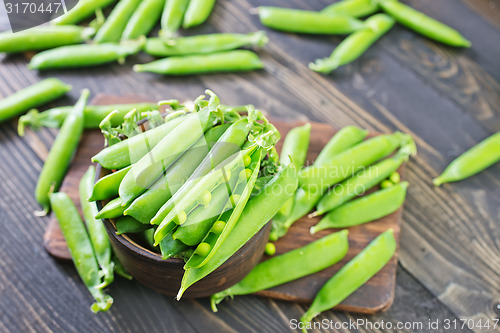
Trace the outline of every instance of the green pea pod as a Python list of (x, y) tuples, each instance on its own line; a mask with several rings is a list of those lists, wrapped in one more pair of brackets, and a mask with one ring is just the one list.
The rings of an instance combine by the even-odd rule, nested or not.
[(277, 286), (318, 272), (333, 265), (343, 259), (347, 253), (349, 247), (348, 242), (348, 230), (342, 230), (342, 231), (328, 235), (304, 246), (290, 251), (260, 263), (252, 269), (252, 270), (243, 280), (223, 291), (217, 293), (211, 296), (211, 306), (213, 311), (217, 312), (217, 305), (226, 297), (232, 297), (235, 295), (246, 295)]
[(367, 137), (368, 131), (359, 128), (355, 126), (346, 126), (340, 130), (333, 136), (322, 150), (314, 162), (314, 166), (320, 166), (325, 164), (337, 155), (356, 145), (361, 142)]
[(146, 64), (138, 65), (134, 65), (133, 70), (137, 72), (150, 72), (167, 75), (186, 75), (210, 73), (229, 72), (249, 71), (263, 68), (263, 64), (255, 53), (247, 50), (234, 50), (232, 51), (221, 52), (204, 55), (174, 56), (164, 59), (157, 60)]
[(188, 246), (181, 242), (181, 241), (173, 239), (172, 235), (174, 231), (172, 231), (165, 237), (160, 241), (159, 245), (162, 256), (162, 259), (165, 260), (169, 258), (178, 256), (180, 253), (188, 249)]
[(149, 228), (139, 233), (140, 240), (142, 240), (142, 245), (147, 248), (153, 251), (155, 251), (158, 249), (157, 248), (153, 246), (154, 240), (154, 232), (155, 232), (154, 228)]
[(48, 78), (21, 90), (7, 97), (0, 100), (0, 122), (4, 121), (21, 114), (32, 108), (48, 103), (56, 99), (61, 97), (71, 90), (71, 86), (66, 84), (58, 79), (54, 78)]
[(97, 10), (107, 7), (117, 0), (86, 0), (84, 1), (78, 1), (74, 7), (64, 14), (56, 18), (52, 22), (56, 25), (72, 25), (77, 24), (86, 19), (94, 15)]
[(416, 148), (413, 141), (409, 145), (402, 147), (398, 153), (394, 156), (386, 159), (368, 168), (361, 171), (352, 177), (330, 189), (330, 191), (322, 197), (317, 206), (317, 211), (310, 216), (321, 215), (338, 207), (350, 200), (364, 193), (378, 184), (393, 174), (401, 166), (403, 162), (407, 161), (410, 155), (416, 154)]
[(103, 282), (100, 286), (102, 289), (114, 281), (114, 265), (111, 256), (112, 252), (111, 247), (106, 230), (101, 220), (96, 220), (95, 216), (97, 215), (98, 211), (96, 204), (88, 201), (88, 199), (92, 191), (95, 175), (95, 166), (90, 166), (88, 170), (81, 179), (79, 185), (80, 202), (85, 222), (91, 243), (95, 253), (96, 258), (103, 275)]
[(124, 233), (139, 233), (148, 229), (151, 228), (151, 227), (140, 222), (131, 217), (127, 216), (121, 216), (116, 222), (116, 228), (117, 230), (115, 234), (120, 235)]
[(273, 29), (289, 32), (313, 34), (348, 34), (365, 27), (363, 22), (350, 16), (326, 14), (319, 12), (301, 10), (277, 7), (261, 6), (258, 11), (261, 23), (266, 26)]
[(96, 31), (92, 28), (87, 28), (76, 26), (44, 26), (42, 27), (37, 27), (15, 33), (7, 32), (0, 33), (0, 52), (13, 53), (18, 53), (22, 52), (43, 50), (66, 45), (83, 43), (89, 39)]
[(327, 14), (331, 14), (344, 15), (358, 18), (374, 14), (380, 9), (376, 0), (344, 0), (342, 1), (336, 2), (324, 8), (321, 13)]
[(162, 125), (122, 141), (114, 145), (105, 148), (92, 157), (92, 162), (96, 162), (106, 169), (121, 169), (131, 165), (144, 156), (164, 138), (164, 136), (174, 130), (184, 120), (184, 116), (180, 116), (167, 121), (164, 125)]
[(248, 201), (238, 221), (232, 230), (230, 236), (221, 245), (217, 252), (206, 264), (199, 268), (190, 268), (185, 271), (177, 298), (179, 300), (186, 289), (212, 272), (225, 262), (255, 235), (258, 231), (262, 229), (277, 212), (279, 208), (287, 201), (294, 192), (297, 186), (297, 179), (296, 168), (291, 162), (271, 180), (263, 189), (260, 193)]
[(53, 144), (39, 176), (35, 192), (36, 199), (46, 213), (50, 210), (50, 193), (57, 191), (64, 178), (67, 169), (70, 164), (78, 145), (83, 129), (83, 111), (87, 102), (90, 92), (84, 88), (79, 99), (76, 103), (72, 112), (66, 119)]
[(202, 138), (203, 142), (195, 143), (194, 146), (199, 148), (190, 149), (184, 154), (175, 163), (167, 172), (164, 177), (161, 178), (142, 194), (134, 200), (123, 214), (132, 216), (143, 223), (149, 223), (161, 207), (169, 200), (172, 195), (176, 193), (178, 189), (191, 175), (207, 155), (210, 148), (222, 135), (231, 124), (223, 124), (208, 130)]
[[(152, 103), (139, 103), (135, 104), (98, 105), (87, 105), (84, 110), (84, 128), (89, 129), (99, 128), (99, 125), (104, 118), (110, 113), (116, 110), (119, 112), (111, 119), (111, 125), (115, 127), (123, 123), (123, 118), (131, 109), (136, 109), (141, 113), (148, 111), (157, 109), (157, 105)], [(60, 107), (57, 107), (41, 112), (35, 109), (30, 110), (27, 114), (19, 118), (18, 133), (22, 137), (24, 134), (24, 128), (28, 126), (36, 130), (42, 127), (59, 128), (61, 127), (66, 117), (71, 111), (73, 107), (71, 106), (64, 106)]]
[(311, 234), (329, 228), (342, 228), (355, 226), (379, 219), (396, 211), (403, 205), (408, 185), (408, 182), (402, 182), (389, 188), (379, 190), (373, 193), (354, 200), (350, 201), (328, 213), (319, 223), (310, 229)]
[(95, 302), (91, 307), (92, 312), (106, 311), (111, 307), (113, 300), (111, 297), (103, 293), (99, 286), (101, 285), (101, 279), (99, 275), (99, 266), (90, 240), (84, 225), (73, 202), (66, 193), (52, 193), (50, 196), (50, 202), (60, 226), (75, 266), (80, 277), (91, 294), (94, 298)]
[(121, 37), (122, 40), (132, 39), (136, 39), (142, 36), (147, 36), (151, 31), (159, 20), (163, 9), (164, 8), (165, 0), (143, 0), (136, 9), (128, 21)]
[[(233, 202), (234, 206), (232, 211), (222, 214), (221, 220), (226, 222), (223, 230), (219, 233), (216, 233), (210, 230), (202, 242), (210, 245), (210, 251), (206, 254), (201, 254), (196, 250), (186, 264), (184, 268), (197, 268), (201, 267), (209, 261), (217, 252), (221, 245), (227, 238), (238, 221), (243, 210), (249, 199), (260, 170), (260, 163), (263, 153), (260, 149), (252, 155), (252, 161), (255, 165), (251, 175), (248, 180), (248, 182), (244, 185), (244, 189), (240, 196), (239, 200)], [(244, 166), (242, 164), (243, 169), (244, 171)]]
[(88, 201), (92, 201), (103, 200), (118, 196), (118, 189), (121, 182), (125, 176), (128, 171), (130, 170), (131, 166), (122, 169), (117, 171), (113, 173), (107, 175), (99, 179), (95, 184), (92, 191)]
[[(200, 54), (206, 54), (236, 49), (241, 47), (262, 46), (268, 42), (267, 34), (263, 31), (251, 32), (253, 33), (244, 34), (222, 33), (190, 36), (171, 39), (166, 41), (161, 38), (149, 38), (146, 42), (144, 51), (149, 54), (159, 57)], [(241, 111), (247, 111), (245, 106)]]
[(108, 17), (102, 26), (98, 31), (94, 39), (95, 42), (100, 43), (118, 42), (129, 20), (132, 16), (134, 12), (141, 2), (141, 0), (120, 0), (117, 4), (113, 9)]
[(448, 45), (458, 47), (470, 47), (471, 43), (461, 35), (458, 31), (400, 2), (391, 0), (378, 0), (380, 7), (388, 14), (392, 16), (395, 20), (418, 33), (429, 38)]
[(211, 13), (215, 4), (216, 0), (190, 0), (182, 23), (183, 28), (188, 28), (200, 25), (207, 20)]
[(173, 37), (181, 26), (182, 22), (184, 16), (190, 0), (166, 0), (162, 14), (161, 19), (161, 28), (160, 35), (164, 38), (169, 38)]
[(350, 35), (338, 45), (328, 58), (317, 59), (314, 63), (310, 63), (309, 67), (311, 70), (327, 74), (341, 66), (345, 65), (357, 59), (374, 43), (379, 39), (388, 31), (391, 29), (395, 21), (390, 16), (383, 14), (377, 14), (372, 16), (365, 21), (366, 28), (355, 32)]
[(316, 296), (312, 304), (305, 314), (301, 318), (301, 322), (304, 327), (303, 332), (307, 332), (307, 324), (315, 317), (322, 312), (332, 308), (340, 303), (365, 283), (384, 267), (388, 263), (395, 253), (397, 245), (393, 234), (393, 230), (390, 229), (376, 238), (364, 249), (360, 253), (344, 266), (329, 280), (325, 284), (320, 290)]
[(119, 195), (124, 204), (129, 204), (142, 193), (151, 185), (186, 151), (193, 146), (209, 127), (212, 126), (211, 118), (211, 111), (208, 109), (187, 116), (182, 123), (177, 126), (169, 133), (149, 152), (133, 165), (122, 181), (119, 188)]
[(100, 219), (113, 219), (122, 216), (127, 207), (122, 205), (122, 201), (119, 197), (109, 201), (98, 213), (95, 217), (95, 218)]
[(48, 69), (69, 68), (73, 68), (95, 66), (117, 61), (122, 64), (126, 57), (138, 53), (142, 48), (145, 40), (130, 41), (120, 44), (114, 43), (92, 44), (73, 45), (65, 46), (41, 52), (35, 55), (28, 64), (28, 68), (42, 70)]
[(484, 140), (464, 153), (453, 161), (449, 165), (440, 176), (433, 180), (434, 185), (438, 186), (444, 183), (462, 180), (472, 176), (482, 171), (500, 161), (500, 131)]

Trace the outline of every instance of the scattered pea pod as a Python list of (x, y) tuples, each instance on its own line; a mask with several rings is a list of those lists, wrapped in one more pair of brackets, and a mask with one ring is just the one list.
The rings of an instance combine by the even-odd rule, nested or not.
[(331, 14), (344, 15), (354, 17), (362, 17), (374, 14), (380, 9), (376, 0), (342, 0), (334, 3), (324, 8), (320, 13)]
[(245, 34), (240, 34), (224, 33), (200, 35), (182, 37), (166, 40), (159, 38), (151, 38), (147, 39), (144, 50), (147, 53), (159, 57), (199, 54), (206, 54), (236, 49), (241, 47), (262, 46), (269, 42), (265, 32), (259, 31)]
[(199, 268), (189, 268), (184, 274), (179, 292), (176, 298), (179, 300), (187, 288), (212, 272), (227, 260), (255, 235), (258, 231), (262, 229), (277, 212), (282, 205), (287, 201), (294, 192), (297, 186), (297, 180), (296, 169), (292, 162), (272, 179), (259, 194), (253, 197), (248, 201), (230, 235), (221, 245), (216, 254), (204, 265)]
[(368, 131), (359, 128), (355, 126), (346, 126), (338, 131), (329, 141), (326, 145), (322, 150), (314, 162), (314, 166), (319, 166), (324, 164), (340, 153), (352, 147), (361, 142), (367, 137)]
[(484, 140), (477, 145), (473, 147), (457, 158), (447, 167), (441, 175), (433, 180), (435, 186), (438, 186), (444, 183), (462, 180), (478, 173), (500, 161), (500, 131)]
[(122, 216), (127, 207), (122, 205), (122, 201), (119, 197), (109, 201), (98, 213), (95, 217), (95, 218), (100, 219), (112, 219), (117, 218)]
[(348, 230), (342, 230), (342, 231), (328, 235), (305, 246), (290, 251), (260, 263), (252, 269), (252, 270), (243, 280), (223, 291), (217, 293), (211, 296), (211, 306), (213, 311), (217, 312), (217, 306), (225, 297), (237, 295), (244, 295), (253, 293), (280, 285), (313, 274), (333, 265), (343, 259), (347, 253), (349, 247), (348, 242)]
[(151, 31), (159, 20), (166, 0), (143, 0), (138, 6), (128, 21), (121, 37), (122, 40), (132, 39), (136, 39), (142, 36), (147, 36)]
[(77, 24), (86, 19), (94, 15), (97, 10), (107, 7), (117, 0), (86, 0), (84, 1), (78, 1), (74, 7), (64, 14), (54, 19), (53, 22), (56, 25), (72, 25)]
[(349, 16), (326, 14), (319, 12), (301, 10), (285, 8), (265, 6), (260, 6), (258, 10), (261, 23), (266, 26), (274, 29), (289, 32), (313, 34), (348, 34), (365, 27), (363, 22), (355, 18)]
[(120, 0), (117, 4), (113, 9), (108, 17), (102, 26), (98, 31), (94, 39), (95, 42), (100, 43), (118, 42), (120, 39), (129, 19), (130, 19), (134, 12), (141, 2), (141, 0)]
[(92, 44), (73, 45), (61, 47), (41, 52), (37, 54), (33, 57), (28, 65), (29, 69), (36, 69), (41, 70), (59, 68), (73, 68), (95, 66), (117, 61), (122, 64), (126, 57), (137, 53), (143, 48), (144, 40), (130, 41), (119, 44), (114, 43)]
[(388, 188), (379, 190), (373, 193), (354, 200), (350, 201), (328, 213), (319, 223), (310, 229), (311, 234), (329, 228), (341, 228), (350, 227), (373, 221), (388, 215), (399, 209), (403, 204), (408, 186), (408, 182), (403, 182)]
[(45, 104), (65, 95), (69, 91), (71, 90), (71, 86), (66, 84), (58, 79), (54, 78), (47, 78), (31, 86), (16, 92), (12, 95), (0, 100), (0, 122), (1, 122), (16, 116), (25, 112), (31, 108)]
[(429, 38), (451, 46), (460, 47), (470, 47), (471, 43), (466, 39), (457, 31), (446, 25), (400, 2), (391, 0), (378, 0), (380, 7), (388, 14), (401, 24)]
[(58, 189), (65, 175), (67, 169), (77, 148), (83, 129), (83, 111), (87, 102), (90, 93), (88, 89), (84, 89), (79, 99), (76, 103), (72, 112), (69, 114), (54, 141), (47, 158), (40, 173), (35, 191), (35, 195), (36, 199), (46, 213), (50, 210), (50, 200), (49, 195)]
[(100, 288), (101, 284), (101, 279), (99, 275), (99, 268), (92, 245), (84, 225), (73, 202), (66, 193), (54, 193), (50, 195), (50, 202), (62, 231), (75, 266), (80, 277), (96, 301), (91, 307), (93, 312), (106, 311), (111, 307), (113, 300), (110, 296), (104, 294)]
[(119, 235), (126, 233), (138, 233), (146, 230), (151, 228), (151, 227), (140, 222), (131, 217), (127, 216), (121, 216), (116, 222), (116, 234)]
[(301, 323), (303, 326), (303, 332), (307, 332), (308, 325), (312, 319), (322, 312), (332, 308), (340, 303), (365, 283), (384, 267), (388, 263), (395, 253), (397, 245), (393, 234), (393, 230), (391, 228), (376, 238), (364, 249), (355, 257), (338, 271), (320, 290), (317, 294), (311, 306), (301, 318)]
[(133, 70), (137, 72), (150, 72), (167, 75), (186, 75), (210, 73), (226, 72), (249, 71), (263, 68), (263, 64), (255, 53), (247, 50), (235, 50), (204, 55), (174, 56), (164, 59), (157, 60), (146, 64), (134, 65)]
[(200, 25), (207, 20), (211, 13), (215, 4), (216, 0), (190, 0), (186, 11), (184, 17), (182, 24), (183, 28), (188, 28)]
[(366, 27), (351, 34), (339, 44), (328, 58), (317, 59), (314, 63), (309, 63), (309, 68), (315, 71), (323, 73), (329, 73), (339, 67), (349, 63), (355, 60), (359, 57), (374, 43), (383, 36), (386, 32), (390, 30), (394, 24), (394, 19), (387, 15), (383, 14), (377, 14), (372, 16), (365, 21)]
[(0, 33), (0, 52), (12, 53), (16, 53), (28, 51), (34, 51), (43, 50), (66, 45), (83, 43), (89, 39), (96, 31), (92, 28), (87, 28), (76, 26), (71, 26), (48, 26), (38, 27), (14, 33), (6, 32)]
[(162, 14), (161, 19), (161, 28), (160, 35), (164, 38), (170, 38), (174, 36), (179, 28), (181, 27), (183, 18), (184, 16), (190, 0), (166, 0)]

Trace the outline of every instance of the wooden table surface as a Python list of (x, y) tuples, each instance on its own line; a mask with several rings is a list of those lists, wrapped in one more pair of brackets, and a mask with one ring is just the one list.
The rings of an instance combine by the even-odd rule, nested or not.
[[(500, 165), (496, 165), (477, 176), (462, 182), (434, 189), (430, 180), (439, 174), (454, 157), (500, 129), (500, 2), (495, 0), (405, 0), (410, 5), (460, 30), (474, 44), (470, 50), (454, 49), (427, 40), (398, 25), (357, 61), (327, 76), (314, 73), (307, 68), (307, 63), (319, 57), (326, 57), (340, 40), (336, 37), (306, 36), (268, 31), (271, 42), (260, 53), (266, 70), (251, 73), (178, 77), (167, 77), (131, 71), (131, 64), (150, 61), (149, 56), (142, 54), (128, 59), (125, 65), (116, 64), (91, 69), (39, 72), (27, 70), (24, 56), (2, 57), (0, 67), (0, 95), (5, 96), (47, 77), (55, 76), (73, 85), (73, 91), (54, 106), (75, 103), (81, 89), (90, 88), (93, 94), (138, 94), (160, 99), (197, 97), (206, 87), (214, 90), (226, 104), (253, 103), (277, 118), (325, 122), (337, 127), (354, 124), (379, 132), (402, 131), (414, 135), (420, 154), (408, 164), (407, 177), (411, 184), (404, 211), (395, 303), (389, 311), (373, 316), (357, 315), (328, 311), (317, 318), (347, 323), (358, 319), (367, 321), (357, 331), (395, 331), (397, 322), (423, 326), (397, 330), (428, 332), (428, 321), (439, 322), (438, 331), (446, 331), (445, 322), (457, 320), (458, 331), (488, 332), (494, 329), (480, 329), (470, 321), (463, 329), (460, 319), (491, 320), (500, 316)], [(0, 332), (54, 331), (117, 332), (227, 332), (291, 332), (289, 320), (299, 318), (306, 307), (299, 304), (276, 301), (253, 296), (240, 297), (220, 305), (218, 314), (211, 313), (207, 299), (177, 301), (155, 293), (137, 283), (118, 279), (109, 289), (116, 302), (108, 313), (93, 315), (89, 309), (91, 299), (72, 265), (58, 263), (43, 250), (42, 236), (48, 218), (37, 218), (31, 213), (39, 208), (33, 195), (38, 175), (57, 130), (45, 130), (19, 138), (16, 131), (17, 119), (0, 124)], [(290, 1), (238, 0), (219, 0), (208, 23), (187, 33), (194, 34), (217, 32), (246, 32), (262, 29), (257, 17), (249, 14), (251, 8), (265, 4), (319, 10), (331, 0)], [(369, 327), (370, 323), (381, 326), (382, 321), (393, 323), (393, 328)]]

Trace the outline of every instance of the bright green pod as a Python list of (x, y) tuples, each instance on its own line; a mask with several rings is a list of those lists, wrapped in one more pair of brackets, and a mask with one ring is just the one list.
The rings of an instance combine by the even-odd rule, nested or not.
[(129, 216), (123, 216), (119, 218), (118, 218), (115, 225), (117, 230), (115, 234), (120, 235), (126, 233), (139, 233), (148, 229), (152, 227), (147, 225), (146, 225), (140, 222)]
[(178, 256), (184, 251), (188, 249), (188, 246), (181, 242), (181, 241), (173, 239), (171, 235), (175, 232), (174, 230), (168, 234), (160, 241), (159, 246), (162, 255), (162, 259), (165, 260), (172, 257), (176, 257)]
[(161, 19), (161, 27), (160, 36), (163, 38), (169, 38), (173, 37), (181, 26), (187, 8), (190, 0), (166, 0), (162, 14)]
[(131, 18), (134, 12), (141, 2), (143, 0), (120, 0), (111, 12), (100, 29), (98, 31), (94, 39), (95, 42), (99, 43), (103, 43), (118, 42), (120, 39), (129, 19)]
[(84, 1), (78, 1), (76, 5), (64, 14), (54, 19), (52, 23), (56, 25), (73, 25), (77, 24), (86, 19), (94, 15), (97, 10), (107, 7), (117, 0), (86, 0)]
[(159, 20), (166, 0), (143, 0), (136, 9), (128, 21), (121, 37), (121, 40), (136, 39), (142, 36), (147, 36), (151, 31)]
[(334, 3), (324, 8), (321, 13), (329, 14), (344, 15), (358, 18), (374, 14), (380, 9), (376, 0), (343, 0)]
[(322, 150), (314, 162), (314, 166), (320, 166), (328, 162), (334, 157), (339, 154), (356, 145), (364, 140), (368, 134), (368, 131), (354, 126), (346, 126), (338, 131), (329, 141), (326, 145)]
[(94, 185), (90, 197), (88, 197), (88, 201), (92, 201), (103, 200), (118, 196), (118, 192), (119, 186), (128, 171), (130, 170), (131, 166), (130, 166), (109, 174), (99, 179)]
[(182, 24), (183, 28), (188, 28), (200, 25), (207, 20), (211, 13), (215, 4), (216, 0), (190, 0), (187, 10), (186, 10)]
[(100, 219), (112, 219), (120, 217), (124, 214), (123, 213), (127, 207), (122, 205), (122, 201), (119, 197), (109, 201), (98, 213), (95, 217), (95, 218)]

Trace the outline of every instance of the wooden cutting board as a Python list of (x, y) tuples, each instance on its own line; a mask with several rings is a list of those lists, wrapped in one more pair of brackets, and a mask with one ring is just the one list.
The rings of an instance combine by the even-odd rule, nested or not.
[[(331, 277), (345, 264), (363, 249), (370, 241), (389, 228), (393, 229), (399, 247), (399, 237), (402, 211), (402, 207), (397, 212), (373, 222), (355, 227), (349, 228), (349, 251), (345, 258), (335, 265), (320, 272), (256, 294), (271, 298), (304, 303), (311, 303), (315, 295), (327, 280)], [(370, 314), (386, 310), (390, 307), (393, 301), (396, 279), (397, 253), (388, 264), (362, 287), (336, 307), (337, 310)], [(79, 209), (78, 183), (90, 164), (90, 158), (103, 148), (104, 140), (99, 130), (87, 130), (84, 134), (77, 153), (60, 190), (67, 193), (73, 200)], [(313, 235), (309, 234), (309, 228), (321, 219), (304, 217), (292, 225), (287, 235), (275, 242), (277, 255), (305, 245), (330, 233), (337, 231), (332, 229), (324, 230)], [(44, 247), (54, 257), (64, 260), (71, 260), (70, 255), (58, 224), (53, 214), (49, 221), (44, 237)], [(312, 163), (329, 139), (335, 134), (336, 130), (329, 125), (317, 123), (311, 123), (312, 127), (307, 163)], [(132, 97), (108, 96), (100, 95), (93, 100), (93, 104), (108, 104), (142, 102), (148, 100), (144, 98)], [(302, 122), (287, 122), (273, 119), (272, 123), (279, 129), (283, 139), (291, 128), (304, 124)], [(279, 152), (283, 140), (276, 145)], [(400, 173), (404, 171), (401, 167)], [(269, 259), (265, 256), (263, 260)]]

